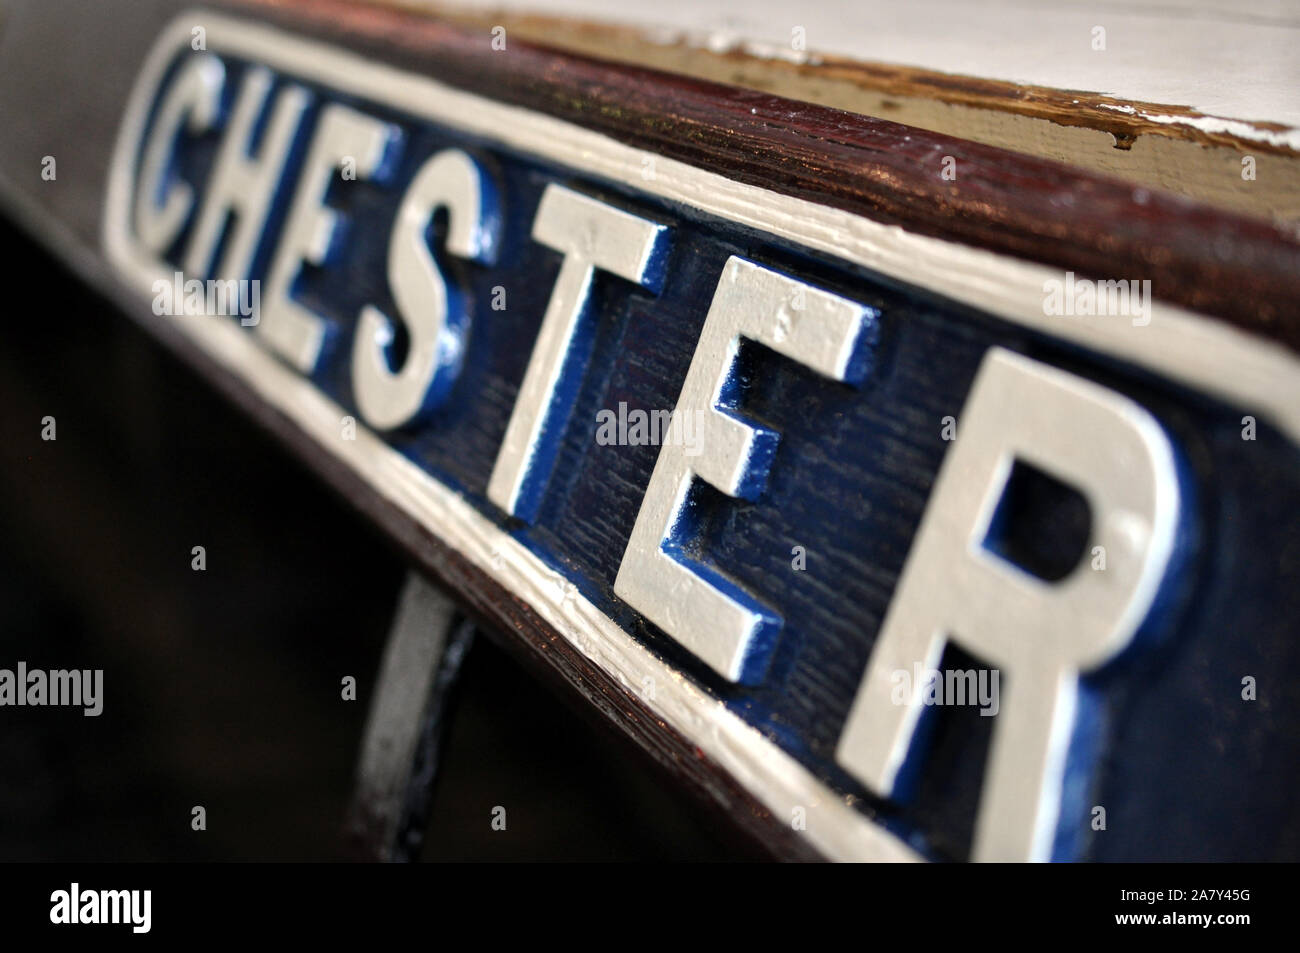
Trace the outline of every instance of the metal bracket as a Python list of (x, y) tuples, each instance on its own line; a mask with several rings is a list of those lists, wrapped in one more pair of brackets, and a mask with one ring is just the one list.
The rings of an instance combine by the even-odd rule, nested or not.
[(407, 576), (385, 650), (358, 764), (357, 783), (348, 825), (350, 836), (363, 859), (387, 862), (405, 862), (418, 859), (453, 693), (464, 658), (474, 638), (475, 625), (462, 617), (451, 600), (413, 571)]

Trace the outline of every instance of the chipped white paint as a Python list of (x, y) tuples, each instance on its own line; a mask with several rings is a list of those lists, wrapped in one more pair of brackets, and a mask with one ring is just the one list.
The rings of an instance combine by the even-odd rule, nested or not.
[[(611, 5), (607, 0), (414, 0), (424, 8), (460, 8), (482, 14), (499, 11), (555, 16), (643, 29), (646, 40), (666, 45), (681, 44), (715, 52), (742, 51), (752, 56), (802, 63), (818, 63), (818, 54), (860, 61), (891, 63), (960, 75), (1109, 95), (1119, 99), (1191, 107), (1204, 117), (1169, 114), (1151, 121), (1187, 125), (1300, 150), (1300, 6), (1283, 1), (1245, 6), (1220, 0), (1163, 0), (1159, 3), (1124, 0), (1058, 0), (1052, 3), (996, 2), (972, 3), (967, 0), (890, 0), (868, 3), (807, 2), (792, 4), (784, 0), (751, 0), (743, 5), (725, 0), (657, 0), (652, 4)], [(808, 52), (792, 49), (791, 29), (802, 26)], [(1092, 29), (1105, 28), (1106, 50), (1092, 49)], [(1288, 128), (1278, 131), (1261, 128), (1256, 122), (1276, 122)]]

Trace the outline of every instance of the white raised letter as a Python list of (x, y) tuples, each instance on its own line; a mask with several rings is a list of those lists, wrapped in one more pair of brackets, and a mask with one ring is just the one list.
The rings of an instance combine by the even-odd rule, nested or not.
[(494, 256), (497, 224), (491, 182), (467, 153), (449, 148), (427, 161), (412, 181), (395, 218), (389, 242), (388, 279), (397, 308), (407, 325), (410, 343), (402, 370), (392, 371), (387, 353), (394, 334), (389, 318), (372, 305), (362, 309), (352, 356), (352, 376), (356, 403), (368, 423), (382, 430), (402, 426), (442, 402), (459, 370), (469, 318), (460, 293), (446, 281), (427, 245), (426, 232), (434, 212), (443, 207), (448, 210), (447, 251), (459, 257), (489, 264)]
[(486, 491), (489, 499), (507, 512), (530, 522), (535, 516), (554, 461), (562, 430), (572, 408), (573, 389), (560, 386), (564, 378), (585, 360), (596, 318), (587, 305), (596, 268), (656, 291), (661, 284), (669, 229), (552, 183), (543, 194), (533, 225), (532, 239), (565, 255)]
[(700, 478), (730, 496), (753, 500), (761, 494), (779, 438), (777, 432), (745, 420), (729, 407), (724, 392), (734, 381), (741, 338), (757, 341), (831, 379), (859, 383), (864, 370), (853, 361), (862, 334), (875, 315), (866, 307), (732, 255), (724, 267), (675, 409), (675, 421), (694, 416), (700, 421), (696, 456), (678, 440), (663, 443), (615, 582), (615, 593), (729, 680), (751, 682), (763, 676), (781, 622), (768, 608), (721, 574), (680, 555), (682, 519), (693, 479)]
[(280, 356), (306, 375), (315, 371), (325, 341), (327, 326), (324, 318), (295, 301), (291, 293), (303, 263), (324, 264), (335, 238), (340, 216), (323, 203), (330, 183), (346, 158), (355, 159), (357, 177), (370, 179), (381, 166), (389, 150), (401, 137), (396, 127), (342, 105), (329, 104), (321, 112), (288, 216), (269, 270), (263, 315), (257, 330)]
[(137, 187), (135, 209), (135, 231), (144, 246), (161, 256), (179, 234), (193, 206), (193, 189), (184, 182), (168, 180), (168, 171), (176, 141), (184, 122), (191, 134), (208, 130), (217, 119), (225, 76), (224, 66), (215, 56), (193, 57), (180, 70), (162, 102), (145, 146)]
[[(891, 796), (923, 708), (921, 692), (912, 692), (902, 705), (891, 699), (891, 672), (937, 668), (949, 639), (1007, 676), (977, 817), (973, 855), (976, 860), (1049, 860), (1059, 814), (1062, 782), (1076, 711), (1079, 674), (1101, 666), (1129, 645), (1151, 607), (1173, 550), (1180, 500), (1172, 448), (1157, 421), (1135, 402), (1111, 390), (1033, 360), (994, 347), (985, 358), (960, 418), (959, 436), (945, 459), (838, 746), (836, 761), (875, 792)], [(984, 544), (1016, 459), (1079, 488), (1091, 507), (1092, 539), (1109, 554), (1106, 572), (1091, 571), (1085, 560), (1060, 582), (1049, 583), (1000, 558)]]
[[(292, 86), (280, 91), (261, 139), (257, 158), (248, 156), (254, 128), (264, 109), (272, 84), (272, 76), (265, 68), (254, 67), (246, 75), (206, 187), (202, 209), (189, 240), (183, 267), (191, 278), (246, 279), (298, 125), (309, 98), (303, 88)], [(221, 260), (214, 269), (212, 260), (228, 220), (233, 217)]]

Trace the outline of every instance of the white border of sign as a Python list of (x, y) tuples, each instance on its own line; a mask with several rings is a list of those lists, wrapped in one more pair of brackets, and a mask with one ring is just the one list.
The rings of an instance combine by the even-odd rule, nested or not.
[[(1125, 317), (1045, 317), (1043, 282), (1062, 277), (1059, 271), (904, 231), (836, 209), (757, 188), (656, 154), (652, 180), (642, 179), (646, 152), (553, 117), (481, 97), (282, 30), (198, 9), (177, 17), (157, 39), (133, 87), (113, 154), (102, 235), (105, 255), (143, 294), (175, 271), (136, 244), (128, 226), (135, 159), (151, 103), (170, 59), (189, 44), (193, 26), (205, 27), (208, 51), (228, 53), (560, 164), (725, 218), (920, 287), (941, 289), (944, 296), (1012, 321), (1118, 357), (1219, 396), (1271, 421), (1300, 443), (1300, 363), (1281, 347), (1165, 304), (1153, 303), (1149, 325), (1135, 328)], [(647, 676), (657, 689), (645, 703), (771, 810), (778, 821), (805, 809), (807, 841), (831, 859), (901, 861), (919, 859), (909, 847), (853, 807), (765, 737), (630, 637), (558, 572), (362, 426), (353, 442), (340, 439), (340, 419), (347, 413), (227, 318), (187, 315), (175, 323), (210, 355), (412, 518), (530, 606), (564, 638), (636, 697)]]

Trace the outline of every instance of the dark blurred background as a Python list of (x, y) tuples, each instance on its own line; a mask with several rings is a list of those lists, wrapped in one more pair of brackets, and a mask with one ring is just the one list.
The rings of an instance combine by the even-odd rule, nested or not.
[[(331, 860), (352, 857), (343, 834), (359, 747), (382, 649), (406, 568), (395, 550), (283, 449), (182, 364), (5, 222), (0, 222), (0, 254), (10, 295), (0, 352), (0, 668), (104, 669), (104, 713), (86, 718), (80, 708), (0, 708), (0, 860)], [(654, 764), (565, 696), (558, 698), (481, 632), (466, 662), (433, 800), (423, 856), (427, 860), (698, 860), (751, 857), (701, 806), (669, 785)], [(497, 804), (508, 808), (508, 830), (491, 831), (490, 811)], [(191, 808), (206, 808), (207, 831), (191, 830)], [(358, 700), (342, 700), (341, 679), (356, 677)], [(206, 547), (206, 571), (191, 569), (194, 546)], [(45, 416), (56, 418), (57, 440), (40, 439)]]

